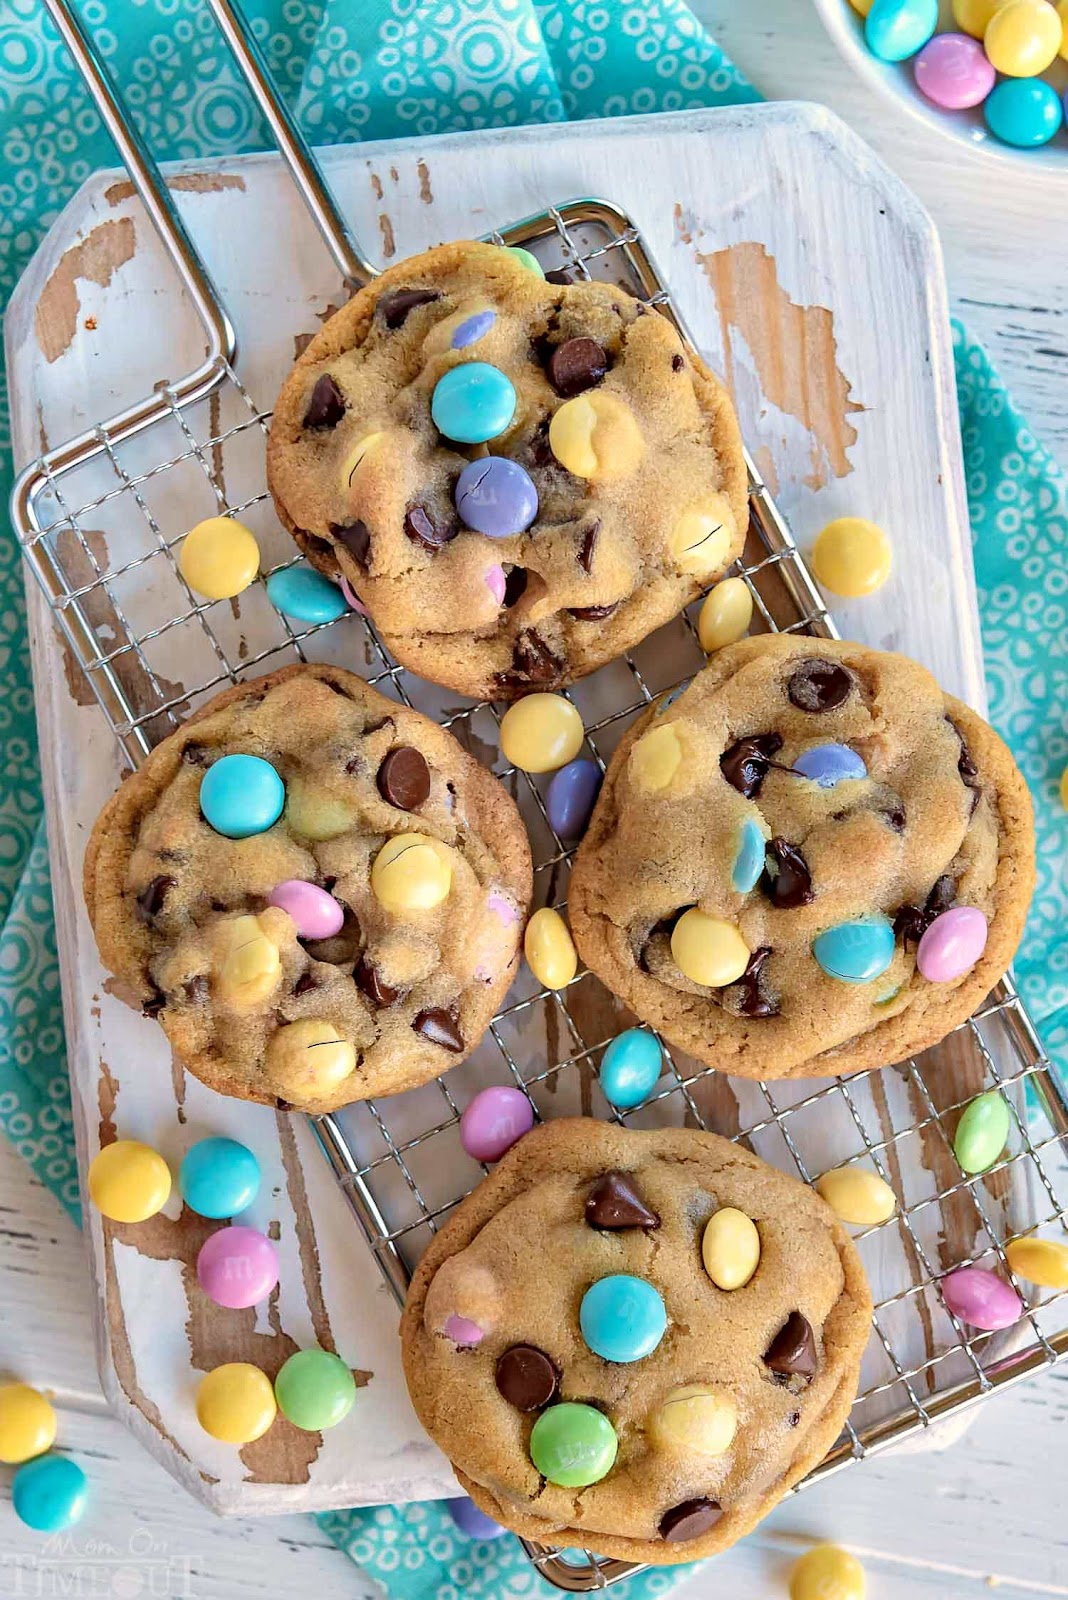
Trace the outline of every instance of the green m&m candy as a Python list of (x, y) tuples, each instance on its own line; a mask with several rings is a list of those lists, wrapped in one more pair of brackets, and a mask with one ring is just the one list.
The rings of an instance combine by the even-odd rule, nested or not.
[(340, 1423), (349, 1412), (355, 1400), (356, 1388), (351, 1369), (337, 1356), (318, 1347), (295, 1352), (286, 1360), (275, 1378), (275, 1396), (283, 1416), (297, 1427), (307, 1431), (323, 1431)]
[(611, 1422), (594, 1407), (582, 1403), (564, 1402), (550, 1407), (539, 1416), (530, 1436), (530, 1454), (534, 1466), (550, 1483), (567, 1488), (580, 1488), (594, 1484), (606, 1476), (614, 1464), (617, 1451), (617, 1437)]
[(954, 1139), (954, 1152), (964, 1172), (970, 1175), (984, 1171), (994, 1164), (1003, 1152), (1010, 1132), (1011, 1117), (1008, 1105), (999, 1090), (991, 1090), (978, 1096), (969, 1103), (961, 1117)]

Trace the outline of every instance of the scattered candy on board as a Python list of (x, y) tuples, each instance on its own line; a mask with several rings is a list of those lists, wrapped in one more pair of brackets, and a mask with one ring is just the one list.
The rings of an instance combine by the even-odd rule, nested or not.
[(879, 1225), (893, 1216), (897, 1208), (896, 1198), (890, 1186), (877, 1174), (865, 1168), (847, 1166), (824, 1173), (815, 1184), (816, 1190), (840, 1219), (850, 1225), (867, 1227)]
[(865, 26), (865, 39), (871, 52), (884, 61), (894, 62), (906, 59), (920, 49), (934, 33), (938, 19), (937, 0), (874, 0), (867, 14)]
[(964, 1324), (985, 1331), (995, 1331), (1008, 1327), (1018, 1320), (1023, 1311), (1023, 1303), (1014, 1288), (992, 1271), (975, 1266), (956, 1268), (941, 1280), (940, 1286), (945, 1306)]
[(41, 1455), (50, 1449), (55, 1439), (57, 1422), (55, 1410), (46, 1397), (31, 1386), (19, 1382), (0, 1385), (0, 1462), (7, 1464), (20, 1464)]
[(581, 717), (574, 705), (561, 694), (535, 693), (526, 696), (509, 707), (500, 723), (500, 741), (502, 751), (509, 764), (533, 774), (554, 771), (575, 759), (582, 745), (584, 730)]
[(709, 1218), (703, 1231), (701, 1248), (703, 1265), (710, 1279), (722, 1290), (732, 1291), (745, 1286), (753, 1276), (759, 1263), (761, 1251), (760, 1237), (755, 1224), (745, 1213), (735, 1207), (723, 1207)]
[(1042, 79), (1005, 79), (994, 88), (984, 104), (984, 116), (990, 131), (1004, 143), (1023, 149), (1040, 147), (1048, 143), (1061, 127), (1065, 115), (1061, 100), (1053, 88)]
[(200, 1216), (212, 1219), (229, 1219), (245, 1210), (255, 1198), (260, 1186), (259, 1164), (253, 1152), (236, 1140), (221, 1135), (198, 1140), (186, 1153), (179, 1170), (179, 1188), (185, 1203)]
[(979, 40), (964, 33), (946, 33), (934, 36), (915, 57), (913, 68), (916, 84), (930, 101), (944, 109), (956, 110), (969, 108), (982, 103), (995, 85), (996, 74)]
[(1031, 1236), (1025, 1236), (1009, 1242), (1005, 1247), (1006, 1258), (1012, 1271), (1017, 1277), (1039, 1286), (1056, 1290), (1068, 1289), (1068, 1243)]
[(846, 516), (830, 521), (818, 535), (811, 552), (812, 568), (819, 582), (832, 593), (851, 598), (872, 594), (884, 584), (891, 570), (892, 558), (890, 543), (884, 531), (873, 522), (857, 517)]
[(630, 1274), (613, 1274), (595, 1281), (582, 1297), (579, 1314), (580, 1330), (588, 1348), (603, 1359), (614, 1363), (628, 1364), (644, 1359), (657, 1348), (666, 1330), (667, 1317), (663, 1299), (658, 1290), (645, 1280)]
[(27, 1525), (37, 1531), (48, 1533), (60, 1532), (79, 1521), (85, 1511), (88, 1484), (83, 1470), (70, 1457), (54, 1454), (44, 1454), (24, 1463), (15, 1473), (11, 1488), (13, 1506), (17, 1516)]
[(445, 1507), (455, 1526), (468, 1537), (483, 1541), (494, 1540), (502, 1536), (506, 1531), (503, 1527), (478, 1508), (469, 1496), (464, 1495), (445, 1500)]
[(128, 1223), (142, 1222), (157, 1214), (165, 1204), (171, 1192), (171, 1173), (162, 1155), (138, 1140), (116, 1140), (100, 1150), (90, 1165), (88, 1177), (89, 1198), (102, 1215), (113, 1221)]
[(475, 1160), (485, 1163), (497, 1162), (533, 1125), (534, 1113), (530, 1101), (520, 1089), (504, 1086), (492, 1086), (477, 1093), (462, 1113), (460, 1124), (460, 1139), (464, 1151)]
[(275, 1394), (279, 1410), (287, 1420), (305, 1431), (324, 1431), (338, 1425), (348, 1414), (356, 1399), (356, 1385), (351, 1370), (337, 1355), (317, 1347), (296, 1352), (288, 1358), (279, 1371), (275, 1380)]
[(663, 1059), (659, 1040), (649, 1030), (637, 1027), (626, 1030), (610, 1042), (605, 1051), (599, 1067), (599, 1084), (608, 1102), (618, 1109), (631, 1109), (645, 1100), (652, 1091), (661, 1075)]
[(259, 757), (245, 754), (232, 754), (221, 757), (208, 768), (201, 782), (199, 794), (200, 808), (205, 820), (217, 833), (232, 839), (241, 839), (267, 831), (281, 816), (286, 797), (285, 787), (280, 776), (271, 764)]
[(575, 1402), (565, 1402), (548, 1407), (537, 1419), (530, 1435), (529, 1450), (534, 1467), (550, 1482), (564, 1488), (583, 1488), (603, 1479), (614, 1465), (618, 1446), (617, 1436), (609, 1419), (592, 1406)]
[(259, 569), (260, 553), (256, 539), (249, 529), (232, 518), (217, 515), (198, 523), (186, 536), (179, 551), (178, 564), (182, 577), (194, 592), (212, 601), (237, 597), (255, 580)]
[(589, 820), (602, 783), (602, 771), (593, 760), (578, 758), (561, 767), (554, 773), (546, 794), (546, 811), (550, 825), (560, 839), (573, 839), (581, 837)]
[(703, 650), (710, 654), (741, 639), (746, 634), (751, 622), (753, 610), (753, 596), (745, 579), (735, 577), (722, 580), (711, 589), (702, 606), (698, 620), (699, 641)]
[(346, 615), (349, 608), (346, 598), (338, 587), (308, 564), (298, 564), (270, 574), (266, 585), (268, 597), (276, 609), (295, 620), (315, 625), (333, 622)]
[(205, 1241), (198, 1255), (196, 1266), (198, 1282), (206, 1295), (218, 1305), (232, 1309), (251, 1307), (266, 1299), (278, 1281), (278, 1259), (274, 1244), (263, 1234), (247, 1226), (235, 1225), (218, 1230)]
[(866, 1582), (864, 1571), (858, 1560), (844, 1549), (829, 1543), (814, 1547), (798, 1560), (790, 1574), (789, 1600), (865, 1600)]
[(997, 1161), (1004, 1150), (1010, 1132), (1011, 1116), (1005, 1097), (997, 1090), (991, 1090), (974, 1098), (964, 1110), (954, 1137), (954, 1152), (963, 1171), (970, 1175), (985, 1171)]
[(570, 983), (577, 971), (578, 957), (570, 931), (560, 912), (546, 906), (535, 912), (528, 921), (524, 936), (524, 951), (527, 962), (535, 978), (547, 989), (558, 990)]
[(259, 1369), (246, 1361), (222, 1364), (206, 1374), (199, 1385), (196, 1402), (197, 1419), (202, 1429), (212, 1437), (226, 1443), (241, 1445), (255, 1441), (268, 1431), (276, 1416), (277, 1406), (274, 1389), (269, 1378)]

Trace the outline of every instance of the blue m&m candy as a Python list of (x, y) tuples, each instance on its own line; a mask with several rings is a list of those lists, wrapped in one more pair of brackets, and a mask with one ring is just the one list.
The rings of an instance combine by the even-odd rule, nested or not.
[(765, 835), (754, 818), (748, 817), (743, 822), (739, 831), (734, 864), (732, 869), (731, 886), (737, 893), (749, 893), (755, 886), (764, 870), (766, 843)]
[(828, 976), (850, 983), (866, 983), (882, 975), (892, 963), (895, 946), (894, 929), (888, 919), (880, 915), (839, 923), (818, 936), (813, 944), (813, 954), (819, 965)]
[(538, 511), (538, 493), (531, 477), (519, 463), (506, 457), (490, 456), (469, 463), (461, 472), (456, 484), (454, 498), (457, 511), (466, 527), (491, 538), (505, 539), (525, 531), (536, 518)]
[(938, 20), (938, 0), (874, 0), (865, 23), (865, 40), (871, 52), (884, 61), (901, 61), (915, 54), (933, 36)]
[(577, 758), (559, 769), (552, 778), (546, 796), (546, 809), (550, 825), (561, 839), (573, 839), (581, 836), (585, 829), (601, 786), (602, 774), (597, 764), (587, 759)]
[(648, 1097), (659, 1078), (662, 1070), (662, 1052), (659, 1042), (653, 1034), (643, 1028), (632, 1028), (618, 1035), (606, 1048), (599, 1070), (599, 1082), (606, 1099), (617, 1108), (629, 1109), (639, 1104)]
[(335, 621), (347, 614), (349, 606), (340, 588), (308, 564), (299, 564), (271, 574), (267, 581), (267, 592), (272, 604), (282, 613), (297, 620), (314, 624), (323, 624)]
[(497, 1539), (505, 1533), (505, 1528), (479, 1509), (470, 1497), (465, 1495), (446, 1500), (445, 1505), (450, 1517), (457, 1528), (468, 1537), (484, 1541)]
[(607, 1361), (622, 1364), (636, 1362), (650, 1355), (659, 1345), (668, 1324), (663, 1300), (657, 1289), (645, 1280), (628, 1274), (615, 1274), (600, 1279), (587, 1290), (580, 1305), (580, 1327), (583, 1338), (589, 1349)]
[(516, 404), (515, 389), (508, 377), (497, 368), (483, 362), (470, 362), (452, 368), (438, 380), (432, 396), (431, 411), (435, 427), (448, 439), (461, 443), (471, 444), (489, 441), (503, 432), (513, 420)]
[(1050, 84), (1039, 78), (1007, 78), (995, 87), (984, 103), (984, 116), (990, 130), (1001, 142), (1020, 148), (1037, 148), (1050, 141), (1061, 125), (1064, 115), (1060, 98)]
[(474, 313), (459, 324), (453, 331), (450, 342), (453, 349), (463, 349), (481, 339), (494, 325), (497, 319), (495, 311), (488, 309)]
[(20, 1466), (12, 1480), (12, 1501), (16, 1514), (26, 1525), (40, 1532), (52, 1533), (62, 1531), (77, 1522), (84, 1513), (87, 1495), (87, 1479), (82, 1469), (69, 1457), (56, 1454), (45, 1454)]
[(244, 1145), (228, 1137), (216, 1136), (200, 1140), (191, 1147), (183, 1159), (179, 1173), (179, 1186), (186, 1204), (199, 1215), (213, 1219), (229, 1219), (245, 1210), (252, 1202), (259, 1188), (260, 1172), (256, 1156)]
[(223, 756), (207, 770), (201, 783), (199, 794), (200, 808), (205, 819), (216, 832), (234, 840), (265, 832), (279, 819), (285, 802), (285, 789), (281, 778), (270, 763), (258, 757), (242, 754)]
[(831, 743), (812, 747), (795, 758), (792, 765), (794, 770), (818, 784), (822, 788), (832, 788), (844, 780), (864, 779), (867, 775), (867, 769), (863, 760), (856, 751), (842, 744)]

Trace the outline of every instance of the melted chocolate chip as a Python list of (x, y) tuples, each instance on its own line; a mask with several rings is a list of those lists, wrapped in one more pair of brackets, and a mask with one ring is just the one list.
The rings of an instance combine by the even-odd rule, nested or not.
[(497, 681), (502, 687), (515, 688), (554, 683), (558, 681), (563, 664), (544, 639), (528, 629), (520, 635), (513, 648), (513, 666), (511, 670), (497, 675)]
[(907, 903), (899, 908), (893, 917), (893, 931), (896, 938), (900, 938), (905, 949), (910, 944), (918, 944), (927, 927), (922, 909)]
[(379, 768), (377, 776), (377, 787), (383, 798), (392, 806), (410, 812), (423, 804), (429, 796), (431, 784), (429, 767), (421, 752), (412, 746), (401, 746), (390, 751)]
[(795, 669), (788, 680), (787, 693), (790, 702), (799, 709), (811, 713), (825, 713), (838, 707), (847, 699), (853, 687), (853, 675), (839, 663), (821, 658), (806, 658)]
[(808, 865), (800, 849), (780, 837), (772, 837), (766, 848), (766, 866), (761, 881), (762, 890), (774, 906), (781, 909), (796, 909), (811, 902), (814, 897)]
[(155, 1018), (167, 1004), (166, 997), (158, 988), (154, 988), (152, 993), (142, 1004), (142, 1014), (147, 1017)]
[(366, 524), (360, 519), (348, 524), (330, 524), (330, 530), (335, 539), (346, 548), (360, 566), (366, 567), (371, 543), (371, 533)]
[(381, 296), (377, 304), (387, 328), (394, 331), (402, 326), (411, 311), (422, 305), (434, 302), (442, 298), (437, 290), (415, 288), (394, 290)]
[(721, 771), (728, 782), (746, 798), (754, 798), (759, 794), (774, 757), (783, 746), (783, 738), (777, 732), (747, 736), (738, 740), (728, 748), (720, 758)]
[(685, 363), (683, 356), (677, 353), (672, 356), (672, 370), (677, 373), (684, 369)]
[(412, 1024), (414, 1030), (430, 1042), (436, 1044), (453, 1053), (461, 1053), (465, 1048), (465, 1043), (459, 1028), (457, 1018), (451, 1013), (442, 1008), (432, 1008), (419, 1011)]
[(182, 992), (187, 1001), (192, 1004), (203, 1004), (207, 1002), (210, 992), (210, 983), (208, 977), (203, 974), (197, 974), (183, 983)]
[(303, 427), (310, 429), (334, 429), (345, 414), (345, 401), (341, 390), (333, 377), (324, 373), (316, 380), (303, 421)]
[(538, 1348), (527, 1344), (517, 1344), (504, 1351), (497, 1361), (495, 1372), (496, 1387), (504, 1399), (518, 1410), (527, 1413), (539, 1410), (549, 1404), (555, 1396), (559, 1385), (559, 1373), (550, 1358)]
[(456, 525), (442, 521), (426, 505), (416, 504), (408, 507), (404, 520), (404, 530), (409, 540), (434, 553), (456, 537), (459, 531)]
[(801, 1418), (801, 1414), (800, 1410), (794, 1410), (788, 1417), (788, 1424), (791, 1428), (795, 1428), (799, 1425)]
[(569, 615), (576, 620), (583, 621), (595, 621), (604, 619), (614, 613), (618, 607), (619, 601), (604, 605), (574, 608), (569, 608)]
[(191, 765), (205, 767), (210, 764), (213, 754), (205, 744), (190, 740), (182, 749), (182, 760), (186, 763)]
[(154, 878), (137, 897), (138, 907), (143, 919), (150, 920), (157, 916), (163, 908), (167, 892), (177, 884), (173, 877), (161, 875)]
[(792, 1311), (763, 1356), (764, 1365), (779, 1379), (784, 1380), (792, 1376), (810, 1379), (815, 1375), (817, 1360), (813, 1330), (807, 1319), (799, 1311)]
[(361, 957), (354, 970), (354, 979), (361, 992), (378, 1008), (387, 1008), (393, 1004), (399, 996), (400, 991), (386, 984), (377, 969), (365, 955)]
[(503, 603), (506, 608), (514, 606), (526, 591), (529, 577), (527, 570), (520, 566), (514, 566), (506, 573)]
[(293, 988), (293, 992), (294, 996), (299, 996), (319, 987), (319, 981), (309, 972), (305, 972), (300, 977), (295, 984)]
[(741, 978), (723, 990), (724, 1002), (732, 1013), (751, 1019), (765, 1019), (779, 1014), (779, 1004), (767, 991), (762, 975), (762, 969), (771, 952), (771, 947), (764, 946), (753, 952)]
[(575, 277), (571, 270), (566, 268), (547, 270), (545, 277), (546, 282), (559, 286), (569, 286), (575, 282)]
[(590, 337), (573, 337), (554, 347), (548, 361), (547, 372), (550, 382), (558, 394), (565, 398), (570, 398), (600, 383), (608, 370), (608, 357), (602, 346)]
[(579, 564), (587, 574), (591, 573), (594, 552), (600, 530), (600, 520), (598, 519), (587, 525), (583, 532), (577, 558)]
[(612, 1171), (599, 1178), (586, 1197), (584, 1214), (586, 1223), (595, 1230), (616, 1231), (637, 1228), (649, 1231), (660, 1227), (660, 1217), (644, 1201), (628, 1177), (622, 1173)]
[(950, 874), (944, 874), (938, 878), (929, 893), (922, 909), (912, 905), (905, 905), (899, 908), (893, 919), (894, 935), (900, 937), (905, 947), (910, 943), (918, 944), (923, 934), (936, 918), (955, 904), (956, 894), (956, 882)]
[(710, 1531), (719, 1520), (722, 1511), (717, 1501), (701, 1497), (681, 1502), (664, 1513), (659, 1522), (659, 1534), (665, 1541), (674, 1542), (691, 1541)]

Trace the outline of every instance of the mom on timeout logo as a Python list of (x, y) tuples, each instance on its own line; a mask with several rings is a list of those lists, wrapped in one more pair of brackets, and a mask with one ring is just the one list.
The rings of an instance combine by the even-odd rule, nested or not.
[(146, 1529), (132, 1534), (124, 1550), (100, 1538), (79, 1540), (66, 1533), (49, 1536), (34, 1553), (12, 1554), (0, 1552), (0, 1596), (72, 1600), (196, 1600), (190, 1556), (174, 1555), (165, 1543), (154, 1538)]

